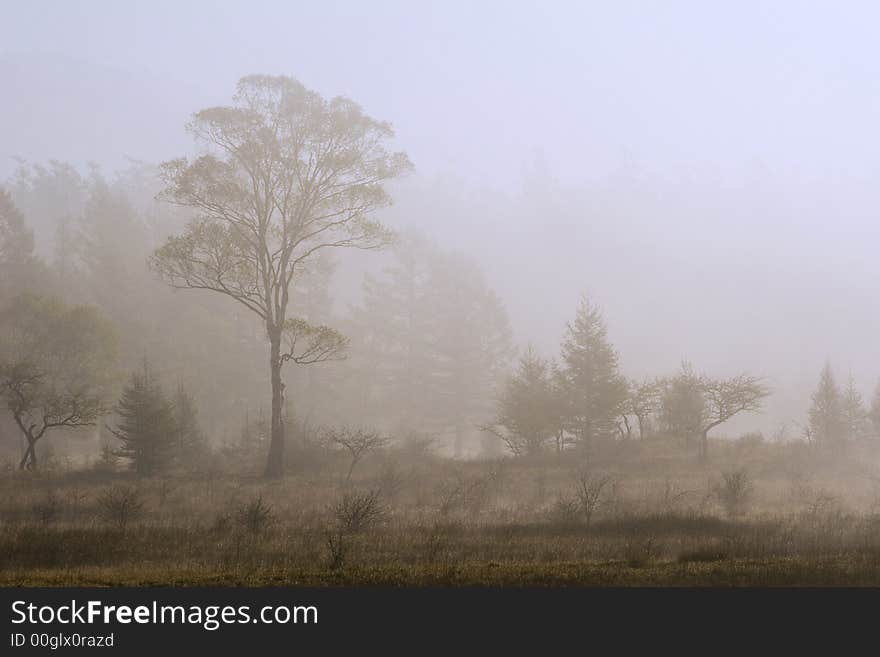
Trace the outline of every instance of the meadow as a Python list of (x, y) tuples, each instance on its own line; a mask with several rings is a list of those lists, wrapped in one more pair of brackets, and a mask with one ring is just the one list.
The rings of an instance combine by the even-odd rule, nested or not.
[(620, 441), (583, 453), (577, 450), (531, 458), (496, 458), (464, 462), (409, 448), (386, 448), (370, 454), (353, 468), (344, 453), (323, 448), (293, 450), (290, 460), (298, 466), (277, 481), (260, 479), (256, 459), (220, 453), (202, 470), (146, 479), (97, 463), (87, 467), (50, 461), (40, 472), (18, 472), (8, 466), (0, 477), (0, 586), (228, 585), (553, 586), (771, 586), (880, 585), (880, 469), (880, 446), (872, 441), (849, 445), (846, 454), (828, 455), (803, 442), (770, 443), (747, 437), (737, 441), (713, 441), (707, 462), (673, 440)]

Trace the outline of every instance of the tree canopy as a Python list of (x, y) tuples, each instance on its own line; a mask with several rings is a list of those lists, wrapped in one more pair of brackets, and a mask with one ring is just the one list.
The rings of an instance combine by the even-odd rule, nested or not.
[(57, 300), (24, 295), (15, 298), (0, 311), (0, 392), (11, 414), (26, 440), (27, 446), (20, 462), (20, 468), (34, 468), (37, 464), (36, 444), (49, 430), (63, 427), (72, 428), (93, 425), (107, 409), (105, 401), (111, 384), (116, 353), (116, 337), (113, 328), (92, 306), (68, 306)]
[[(386, 145), (394, 136), (390, 125), (367, 116), (356, 102), (340, 97), (327, 100), (290, 77), (254, 75), (241, 78), (231, 106), (209, 108), (196, 113), (187, 129), (209, 151), (191, 161), (181, 157), (163, 164), (164, 199), (197, 212), (182, 234), (170, 237), (151, 259), (152, 268), (173, 287), (208, 290), (228, 296), (262, 319), (270, 345), (270, 378), (272, 389), (271, 439), (266, 474), (277, 477), (283, 471), (283, 400), (282, 365), (288, 360), (313, 363), (336, 356), (344, 341), (336, 334), (325, 329), (307, 330), (305, 319), (289, 309), (292, 286), (311, 261), (323, 250), (343, 248), (375, 249), (388, 244), (393, 234), (372, 217), (372, 212), (390, 203), (384, 184), (412, 167), (405, 153), (389, 151)], [(293, 328), (294, 339), (308, 335), (305, 354), (282, 353), (282, 336)]]

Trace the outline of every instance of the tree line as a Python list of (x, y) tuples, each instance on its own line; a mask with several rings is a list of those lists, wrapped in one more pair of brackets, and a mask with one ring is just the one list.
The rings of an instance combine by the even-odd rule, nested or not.
[(657, 428), (690, 441), (698, 439), (701, 458), (707, 458), (709, 432), (740, 413), (758, 411), (770, 391), (760, 378), (743, 373), (729, 378), (716, 378), (696, 374), (687, 362), (676, 376), (643, 381), (628, 380), (619, 372), (618, 355), (610, 342), (600, 308), (584, 298), (567, 328), (560, 350), (559, 362), (543, 358), (529, 347), (519, 359), (515, 372), (508, 378), (499, 402), (497, 416), (485, 429), (500, 438), (514, 454), (533, 455), (551, 448), (561, 452), (572, 445), (588, 451), (595, 445), (617, 439), (646, 438)]
[[(371, 426), (401, 438), (423, 434), (446, 436), (453, 455), (462, 456), (478, 437), (487, 449), (501, 443), (516, 455), (592, 448), (605, 442), (666, 433), (695, 444), (706, 458), (710, 432), (740, 413), (758, 411), (770, 391), (764, 381), (745, 372), (725, 379), (697, 373), (686, 363), (677, 374), (638, 382), (622, 376), (599, 306), (584, 298), (568, 325), (556, 359), (546, 359), (529, 347), (517, 356), (506, 311), (473, 259), (441, 248), (417, 232), (396, 233), (376, 218), (391, 201), (386, 184), (413, 168), (405, 154), (392, 149), (394, 131), (346, 98), (326, 99), (288, 77), (250, 76), (241, 79), (230, 105), (197, 111), (188, 128), (203, 154), (167, 161), (157, 171), (138, 163), (110, 182), (94, 167), (86, 177), (64, 163), (22, 166), (0, 195), (0, 393), (23, 443), (21, 468), (37, 466), (37, 445), (46, 433), (96, 425), (116, 439), (108, 455), (127, 458), (142, 475), (197, 458), (208, 443), (196, 419), (196, 397), (212, 434), (265, 399), (269, 418), (264, 473), (271, 478), (283, 473), (291, 430), (311, 414)], [(880, 411), (865, 411), (852, 383), (841, 392), (825, 367), (804, 434), (812, 442), (836, 444), (864, 434)], [(337, 255), (346, 251), (385, 249), (383, 270), (364, 276), (360, 300), (340, 315), (330, 292)], [(179, 391), (168, 399), (144, 355), (179, 382)], [(45, 236), (54, 226), (53, 247), (39, 254), (26, 214)], [(122, 390), (118, 371), (134, 372)]]

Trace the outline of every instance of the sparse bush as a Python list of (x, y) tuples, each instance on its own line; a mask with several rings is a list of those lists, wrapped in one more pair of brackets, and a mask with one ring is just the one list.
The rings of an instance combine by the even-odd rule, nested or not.
[(694, 491), (680, 489), (668, 478), (664, 481), (664, 486), (659, 498), (655, 498), (658, 509), (661, 514), (666, 514), (676, 512), (685, 500), (694, 494)]
[(715, 485), (714, 490), (715, 495), (727, 514), (731, 518), (738, 518), (746, 513), (753, 493), (753, 487), (747, 471), (742, 469), (732, 471), (723, 472), (721, 482)]
[(128, 525), (143, 516), (144, 506), (139, 489), (132, 486), (113, 486), (105, 491), (97, 500), (101, 515), (105, 521), (112, 523), (121, 530), (125, 530)]
[(472, 516), (479, 514), (487, 504), (493, 485), (496, 481), (495, 475), (491, 472), (483, 476), (467, 477), (457, 470), (453, 478), (443, 481), (437, 488), (436, 497), (439, 501), (438, 506), (438, 513), (443, 518), (447, 518), (455, 512), (461, 510), (465, 510)]
[(258, 496), (249, 502), (239, 507), (235, 514), (235, 518), (238, 525), (247, 531), (252, 534), (259, 534), (265, 531), (274, 522), (274, 515), (271, 506), (263, 501), (262, 496)]
[(584, 473), (579, 479), (575, 491), (576, 496), (578, 500), (581, 513), (587, 525), (590, 525), (595, 514), (603, 503), (602, 494), (606, 486), (612, 481), (610, 476), (603, 476), (595, 477)]
[(554, 522), (565, 525), (570, 525), (576, 523), (579, 519), (581, 515), (581, 506), (579, 501), (576, 497), (572, 497), (560, 494), (555, 501), (550, 511), (551, 518)]
[(325, 542), (328, 552), (328, 567), (332, 570), (338, 570), (344, 566), (349, 549), (349, 544), (347, 535), (342, 531), (328, 531), (325, 536)]
[(340, 530), (346, 533), (357, 533), (368, 529), (379, 523), (385, 515), (385, 510), (380, 502), (378, 489), (362, 492), (345, 491), (341, 499), (332, 507), (333, 515)]

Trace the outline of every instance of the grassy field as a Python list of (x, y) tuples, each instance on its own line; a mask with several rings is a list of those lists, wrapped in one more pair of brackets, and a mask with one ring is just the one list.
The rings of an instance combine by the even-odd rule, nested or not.
[(539, 586), (880, 586), (880, 487), (871, 464), (877, 461), (873, 444), (834, 460), (800, 445), (717, 444), (707, 464), (669, 443), (621, 446), (587, 459), (569, 455), (528, 461), (507, 459), (464, 462), (392, 451), (374, 454), (346, 481), (347, 463), (341, 454), (327, 454), (304, 471), (267, 483), (242, 468), (238, 473), (200, 472), (140, 481), (127, 473), (58, 467), (36, 474), (7, 471), (0, 479), (0, 586), (228, 585)]

